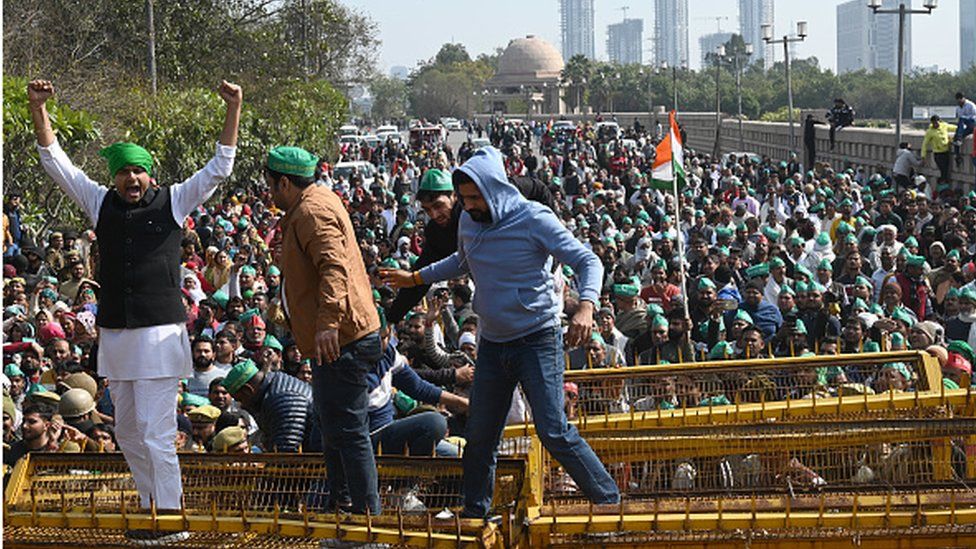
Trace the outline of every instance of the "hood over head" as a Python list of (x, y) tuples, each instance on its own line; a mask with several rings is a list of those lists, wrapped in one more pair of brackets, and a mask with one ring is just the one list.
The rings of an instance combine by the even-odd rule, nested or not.
[(476, 151), (474, 155), (458, 169), (472, 179), (478, 187), (490, 209), (492, 220), (488, 225), (496, 225), (505, 218), (521, 204), (527, 201), (513, 184), (509, 182), (505, 169), (502, 154), (495, 147), (487, 146)]

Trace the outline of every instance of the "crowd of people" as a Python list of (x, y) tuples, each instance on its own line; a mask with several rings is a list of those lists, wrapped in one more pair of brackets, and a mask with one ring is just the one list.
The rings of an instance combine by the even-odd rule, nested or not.
[[(456, 149), (442, 138), (411, 143), (394, 135), (372, 147), (366, 141), (341, 147), (337, 161), (368, 161), (376, 170), (335, 172), (334, 164), (317, 158), (307, 175), (345, 210), (354, 240), (335, 247), (338, 263), (361, 260), (369, 294), (345, 296), (359, 313), (375, 307), (379, 329), (366, 321), (344, 344), (376, 331), (382, 355), (367, 362), (368, 428), (373, 452), (457, 456), (476, 433), (496, 427), (469, 409), (473, 381), (501, 367), (478, 352), (527, 335), (543, 325), (508, 321), (526, 313), (554, 311), (567, 328), (565, 368), (625, 368), (631, 365), (920, 349), (938, 356), (947, 388), (971, 375), (976, 336), (976, 191), (950, 185), (947, 175), (951, 128), (934, 121), (925, 139), (945, 177), (930, 183), (913, 171), (922, 162), (905, 146), (889, 170), (786, 158), (728, 154), (719, 158), (685, 148), (685, 178), (676, 194), (652, 184), (651, 171), (661, 127), (621, 127), (602, 117), (580, 124), (551, 119), (516, 123), (497, 117), (467, 126), (467, 139)], [(217, 188), (230, 171), (233, 144), (222, 134), (208, 180), (192, 201), (173, 190), (173, 212), (183, 208), (176, 270), (132, 249), (125, 232), (97, 239), (96, 228), (115, 214), (88, 190), (70, 186), (74, 176), (55, 141), (38, 142), (43, 164), (61, 174), (92, 226), (40, 230), (25, 220), (19, 193), (4, 196), (4, 464), (9, 467), (28, 451), (114, 451), (133, 442), (117, 435), (116, 428), (143, 390), (137, 378), (127, 388), (118, 353), (137, 369), (147, 349), (117, 339), (138, 328), (121, 304), (134, 283), (129, 258), (176, 279), (184, 308), (162, 320), (180, 317), (191, 347), (166, 367), (179, 381), (176, 404), (176, 450), (221, 453), (323, 451), (323, 424), (314, 402), (331, 389), (312, 382), (316, 367), (340, 358), (312, 327), (344, 328), (293, 309), (303, 300), (316, 301), (316, 293), (303, 294), (292, 266), (286, 298), (282, 271), (302, 258), (288, 256), (284, 218), (289, 212), (276, 178), (305, 161), (292, 150), (269, 155), (269, 178)], [(511, 219), (515, 205), (564, 242), (488, 239), (464, 223)], [(904, 363), (890, 363), (856, 377), (862, 391), (913, 391), (920, 375)], [(497, 382), (497, 391), (515, 391), (504, 422), (553, 421), (532, 410), (544, 398), (521, 378)], [(520, 262), (534, 262), (542, 286), (531, 292), (494, 282)], [(840, 370), (815, 381), (818, 393), (834, 394), (853, 377)], [(580, 388), (567, 382), (558, 396), (571, 418)], [(112, 250), (125, 250), (125, 269), (101, 260)], [(131, 150), (104, 153), (118, 182), (114, 154), (136, 163)], [(592, 304), (593, 330), (574, 325)], [(151, 234), (157, 218), (150, 212), (136, 230)], [(334, 281), (348, 275), (322, 267), (317, 276)], [(584, 487), (588, 494), (613, 498), (606, 486)], [(482, 194), (463, 193), (473, 180)], [(142, 311), (162, 318), (172, 310)], [(477, 445), (498, 444), (488, 434)]]

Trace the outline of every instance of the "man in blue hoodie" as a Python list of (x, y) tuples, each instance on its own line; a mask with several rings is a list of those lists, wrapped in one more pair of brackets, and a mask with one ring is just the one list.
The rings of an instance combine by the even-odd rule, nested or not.
[(469, 272), (475, 283), (474, 310), (481, 319), (481, 337), (467, 425), (467, 443), (464, 454), (464, 517), (486, 517), (492, 500), (498, 446), (516, 384), (520, 382), (531, 406), (538, 436), (552, 456), (558, 460), (588, 498), (595, 503), (617, 503), (620, 497), (616, 484), (594, 452), (567, 421), (563, 405), (563, 335), (551, 266), (554, 260), (570, 266), (579, 278), (580, 307), (569, 323), (566, 340), (573, 347), (589, 339), (593, 323), (593, 309), (599, 298), (603, 268), (598, 258), (573, 237), (549, 208), (524, 198), (507, 177), (499, 150), (484, 146), (453, 174), (452, 181), (465, 211), (460, 217), (457, 252), (414, 273), (401, 271), (383, 272), (385, 281), (396, 287), (409, 287), (451, 279)]

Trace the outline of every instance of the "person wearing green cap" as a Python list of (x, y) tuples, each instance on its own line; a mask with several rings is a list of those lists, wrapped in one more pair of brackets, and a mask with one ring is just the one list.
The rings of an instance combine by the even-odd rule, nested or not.
[(564, 336), (561, 327), (561, 303), (552, 272), (554, 262), (569, 264), (577, 274), (579, 299), (576, 311), (570, 316), (564, 343), (572, 348), (589, 341), (595, 304), (599, 303), (605, 270), (598, 256), (581, 244), (550, 209), (526, 200), (508, 180), (502, 153), (493, 147), (482, 147), (451, 176), (465, 209), (458, 227), (458, 252), (417, 272), (385, 272), (384, 281), (398, 288), (452, 279), (468, 274), (477, 282), (474, 309), (479, 316), (480, 341), (466, 433), (462, 517), (485, 519), (491, 507), (498, 444), (516, 385), (520, 384), (527, 396), (542, 446), (560, 463), (591, 502), (615, 504), (621, 499), (617, 485), (595, 453), (572, 425), (567, 427), (563, 400)]
[(16, 402), (22, 400), (27, 384), (27, 378), (24, 373), (18, 365), (14, 363), (10, 363), (4, 366), (3, 372), (7, 377), (10, 382), (9, 395)]
[(932, 288), (924, 273), (926, 261), (924, 256), (909, 254), (906, 260), (905, 268), (896, 273), (892, 282), (900, 286), (903, 305), (910, 310), (916, 320), (925, 320), (936, 314), (933, 307), (934, 297)]
[[(421, 253), (410, 269), (417, 271), (442, 259), (449, 256), (457, 250), (458, 225), (463, 209), (455, 194), (451, 173), (436, 168), (427, 170), (421, 178), (416, 197), (430, 221), (424, 226), (424, 245)], [(427, 283), (411, 287), (399, 289), (393, 302), (385, 311), (386, 317), (391, 324), (396, 325), (422, 300), (431, 287)], [(516, 177), (511, 181), (523, 196), (530, 200), (546, 205), (555, 211), (555, 202), (549, 188), (534, 178), (526, 177)]]
[(282, 357), (284, 348), (278, 339), (273, 335), (267, 334), (264, 339), (263, 344), (258, 352), (256, 357), (259, 365), (262, 369), (273, 371), (277, 371), (281, 369), (282, 365)]
[[(175, 407), (177, 380), (190, 374), (190, 352), (179, 272), (183, 226), (189, 214), (212, 195), (219, 183), (230, 175), (234, 162), (242, 100), (241, 87), (224, 81), (217, 92), (226, 105), (226, 115), (214, 158), (202, 169), (180, 185), (152, 186), (153, 161), (149, 152), (133, 143), (117, 143), (102, 150), (114, 185), (111, 190), (98, 184), (73, 165), (56, 140), (45, 105), (55, 92), (51, 81), (35, 80), (28, 85), (27, 97), (42, 166), (69, 197), (78, 204), (94, 226), (100, 252), (98, 269), (101, 292), (98, 302), (97, 324), (100, 329), (98, 364), (99, 374), (108, 378), (116, 415), (117, 437), (133, 476), (143, 509), (149, 509), (151, 499), (159, 510), (180, 509), (183, 491), (174, 443), (177, 427)], [(146, 531), (132, 532), (132, 537), (154, 541), (178, 541), (186, 538), (185, 532), (163, 534)]]
[(281, 299), (294, 338), (302, 355), (312, 359), (314, 402), (324, 434), (324, 453), (329, 478), (333, 481), (332, 499), (350, 495), (352, 512), (380, 514), (376, 467), (369, 435), (367, 417), (368, 401), (366, 375), (381, 357), (380, 322), (372, 297), (372, 289), (349, 213), (339, 196), (325, 187), (313, 184), (318, 158), (299, 147), (282, 146), (272, 149), (267, 156), (265, 178), (276, 206), (286, 213), (279, 223), (282, 230), (279, 265), (282, 271)]
[[(319, 419), (315, 414), (316, 407), (313, 403), (314, 386), (282, 371), (270, 371), (259, 368), (252, 360), (244, 360), (234, 365), (220, 385), (253, 416), (265, 438), (269, 450), (280, 452), (322, 452), (323, 441)], [(339, 494), (330, 494), (332, 500), (327, 508), (333, 509), (335, 504), (341, 504), (343, 499), (352, 494), (343, 494), (346, 488), (331, 480), (338, 477), (330, 477), (330, 490), (339, 490)]]

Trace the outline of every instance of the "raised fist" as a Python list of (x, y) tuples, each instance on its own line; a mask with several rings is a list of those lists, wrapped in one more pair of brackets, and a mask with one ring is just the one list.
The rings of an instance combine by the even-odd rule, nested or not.
[(28, 99), (31, 107), (38, 107), (45, 104), (48, 99), (54, 95), (54, 89), (53, 85), (49, 80), (32, 80), (28, 85)]
[(240, 105), (242, 101), (242, 88), (238, 85), (223, 80), (218, 90), (220, 97), (229, 105)]

